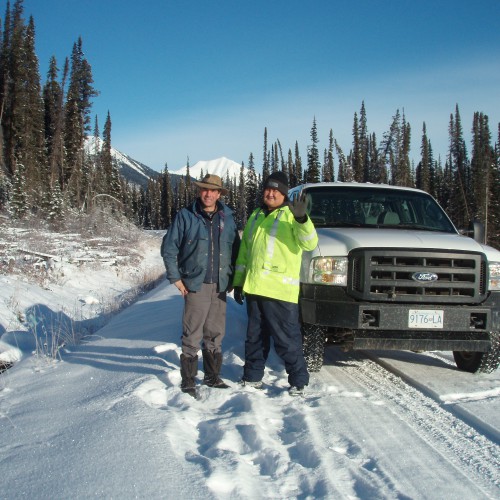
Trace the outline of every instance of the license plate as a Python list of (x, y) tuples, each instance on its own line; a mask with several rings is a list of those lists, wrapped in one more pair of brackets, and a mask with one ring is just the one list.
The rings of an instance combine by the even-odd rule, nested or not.
[(432, 329), (439, 328), (443, 328), (444, 315), (444, 311), (440, 310), (409, 310), (408, 321), (408, 327), (411, 328)]

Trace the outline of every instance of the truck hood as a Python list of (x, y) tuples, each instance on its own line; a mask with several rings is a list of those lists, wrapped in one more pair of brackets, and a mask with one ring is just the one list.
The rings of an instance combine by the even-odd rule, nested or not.
[(358, 248), (402, 248), (419, 250), (424, 249), (480, 252), (486, 254), (488, 261), (500, 261), (500, 252), (492, 247), (478, 243), (473, 239), (462, 235), (439, 232), (396, 229), (342, 228), (317, 228), (319, 240), (318, 247), (312, 252), (311, 256), (346, 256), (352, 250)]

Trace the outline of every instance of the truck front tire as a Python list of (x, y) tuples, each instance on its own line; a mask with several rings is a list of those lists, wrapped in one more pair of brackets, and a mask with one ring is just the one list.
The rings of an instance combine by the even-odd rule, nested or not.
[(303, 351), (307, 366), (308, 372), (319, 372), (323, 364), (325, 341), (326, 336), (323, 328), (317, 325), (302, 323), (303, 347)]
[(453, 355), (457, 366), (460, 370), (466, 371), (472, 373), (491, 373), (499, 367), (500, 363), (500, 332), (490, 332), (491, 346), (490, 351), (486, 352), (453, 351)]

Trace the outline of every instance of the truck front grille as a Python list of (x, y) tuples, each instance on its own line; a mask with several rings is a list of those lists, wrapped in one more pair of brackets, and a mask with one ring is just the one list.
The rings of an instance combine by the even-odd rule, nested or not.
[(403, 249), (379, 249), (362, 249), (353, 251), (349, 256), (349, 278), (348, 293), (361, 300), (384, 302), (455, 303), (478, 303), (486, 299), (486, 261), (481, 253), (469, 253), (434, 251), (415, 251)]

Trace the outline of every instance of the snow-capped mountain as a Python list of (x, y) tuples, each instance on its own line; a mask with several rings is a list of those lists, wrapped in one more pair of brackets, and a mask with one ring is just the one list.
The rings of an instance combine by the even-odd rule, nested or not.
[[(157, 177), (160, 173), (114, 148), (111, 148), (111, 153), (113, 158), (119, 167), (121, 175), (128, 181), (146, 189), (149, 179)], [(238, 184), (240, 172), (240, 164), (224, 157), (215, 160), (201, 161), (190, 167), (190, 176), (198, 180), (204, 175), (208, 173), (220, 176), (225, 181), (228, 171), (230, 179), (236, 178)], [(103, 142), (100, 138), (96, 141), (94, 136), (86, 136), (85, 148), (88, 154), (93, 155), (100, 151)], [(186, 166), (176, 171), (169, 172), (172, 181), (175, 186), (181, 176), (186, 176), (187, 168)], [(246, 176), (248, 170), (245, 167), (244, 171)]]
[[(236, 178), (237, 183), (239, 180), (241, 165), (234, 161), (224, 157), (216, 159), (207, 161), (199, 161), (192, 166), (189, 167), (190, 176), (198, 180), (207, 173), (217, 175), (224, 181), (229, 172), (230, 179)], [(182, 168), (171, 173), (185, 176), (187, 172), (187, 165)], [(245, 176), (248, 170), (244, 168)]]
[[(118, 165), (121, 175), (128, 181), (142, 187), (146, 188), (149, 178), (156, 178), (159, 174), (158, 172), (125, 154), (111, 147), (111, 155)], [(99, 137), (96, 144), (95, 137), (91, 136), (86, 137), (85, 147), (88, 154), (93, 155), (100, 151), (103, 142)]]

